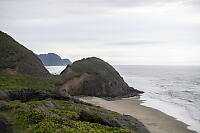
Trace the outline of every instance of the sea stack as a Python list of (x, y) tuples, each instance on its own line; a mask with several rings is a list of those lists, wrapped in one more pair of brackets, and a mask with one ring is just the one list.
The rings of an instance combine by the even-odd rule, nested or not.
[(128, 86), (128, 85), (114, 68), (106, 62), (98, 58), (94, 57), (83, 59), (75, 62), (71, 65), (68, 65), (65, 70), (61, 72), (61, 76), (65, 82), (60, 88), (60, 89), (65, 91), (71, 95), (75, 95), (73, 96), (80, 95), (94, 96), (103, 97), (113, 97), (129, 95), (137, 95), (142, 92)]
[(1, 31), (0, 32), (0, 72), (15, 73), (25, 74), (30, 75), (48, 75), (49, 73), (43, 65), (41, 61), (37, 56), (36, 54), (35, 54), (30, 50), (26, 48), (13, 39), (12, 37), (5, 33)]

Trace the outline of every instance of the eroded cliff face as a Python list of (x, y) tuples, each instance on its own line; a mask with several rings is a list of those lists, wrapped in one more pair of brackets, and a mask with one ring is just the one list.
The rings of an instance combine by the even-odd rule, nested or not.
[(49, 74), (49, 73), (43, 65), (39, 58), (31, 51), (26, 48), (13, 39), (13, 38), (5, 33), (0, 31), (0, 71), (7, 72), (11, 74), (19, 73), (23, 74), (34, 75), (44, 75)]
[(117, 71), (110, 65), (104, 61), (100, 59), (95, 57), (91, 57), (91, 58), (84, 59), (74, 62), (71, 66), (67, 66), (65, 70), (61, 73), (61, 76), (65, 82), (63, 86), (60, 87), (60, 89), (65, 91), (71, 95), (87, 95), (91, 96), (110, 97), (114, 97), (119, 96), (126, 95), (131, 93), (136, 95), (141, 92), (133, 88), (128, 86), (128, 85), (123, 79)]

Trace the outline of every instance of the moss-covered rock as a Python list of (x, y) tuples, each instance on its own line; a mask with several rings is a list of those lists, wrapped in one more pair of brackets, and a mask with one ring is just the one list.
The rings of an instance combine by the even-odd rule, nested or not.
[(95, 96), (108, 97), (112, 97), (121, 96), (129, 94), (137, 95), (138, 94), (142, 92), (133, 88), (128, 86), (128, 85), (123, 79), (117, 71), (110, 65), (104, 61), (100, 59), (95, 57), (91, 57), (74, 62), (72, 65), (68, 65), (64, 71), (62, 71), (61, 76), (65, 81), (65, 84), (59, 89), (64, 90), (67, 92), (71, 95), (84, 95)]
[(19, 73), (33, 75), (48, 75), (49, 73), (43, 65), (39, 58), (31, 51), (26, 48), (13, 39), (12, 37), (5, 33), (1, 31), (0, 32), (0, 69), (1, 73), (2, 71), (10, 73)]

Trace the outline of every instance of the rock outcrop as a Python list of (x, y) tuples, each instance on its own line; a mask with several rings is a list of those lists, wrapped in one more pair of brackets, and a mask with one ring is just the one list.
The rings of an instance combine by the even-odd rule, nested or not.
[(0, 31), (0, 72), (3, 71), (10, 73), (18, 73), (32, 75), (44, 75), (49, 74), (49, 73), (43, 65), (39, 58), (34, 53), (23, 46), (16, 41), (10, 36), (5, 33)]
[(65, 82), (60, 88), (60, 89), (65, 91), (71, 95), (87, 95), (91, 96), (108, 97), (114, 97), (126, 95), (130, 94), (134, 95), (138, 95), (141, 92), (133, 88), (128, 86), (128, 85), (123, 79), (117, 71), (110, 65), (104, 61), (100, 59), (95, 57), (91, 57), (74, 62), (72, 65), (68, 65), (65, 70), (61, 72), (61, 76)]
[(7, 93), (2, 90), (1, 89), (0, 87), (0, 100), (4, 100), (8, 99), (8, 95), (6, 94)]
[(0, 129), (1, 133), (14, 133), (12, 129), (12, 124), (5, 115), (1, 114), (0, 115)]
[(42, 62), (45, 66), (67, 66), (68, 64), (72, 64), (72, 62), (68, 59), (61, 59), (61, 57), (54, 53), (50, 53), (46, 54), (42, 54), (38, 55), (38, 56)]

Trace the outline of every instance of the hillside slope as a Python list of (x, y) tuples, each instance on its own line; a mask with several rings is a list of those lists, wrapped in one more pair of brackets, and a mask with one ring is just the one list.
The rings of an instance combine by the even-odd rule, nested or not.
[(34, 75), (44, 75), (49, 74), (49, 73), (43, 65), (39, 58), (31, 51), (26, 48), (20, 44), (10, 36), (7, 34), (1, 31), (0, 32), (0, 71), (14, 72), (23, 74)]

